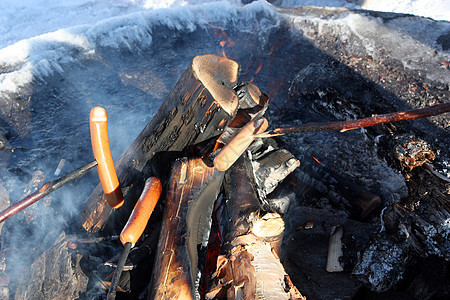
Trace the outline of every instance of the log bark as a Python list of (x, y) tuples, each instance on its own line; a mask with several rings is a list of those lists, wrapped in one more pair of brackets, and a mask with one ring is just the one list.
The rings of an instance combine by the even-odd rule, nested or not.
[(198, 292), (200, 278), (198, 265), (205, 264), (199, 256), (199, 250), (207, 245), (211, 223), (211, 217), (214, 202), (220, 190), (223, 178), (223, 172), (218, 171), (213, 167), (209, 167), (200, 159), (191, 159), (176, 162), (172, 170), (172, 175), (170, 179), (166, 205), (163, 220), (163, 225), (160, 236), (155, 267), (155, 271), (150, 288), (149, 299), (199, 299), (199, 290)]
[(222, 253), (217, 260), (217, 270), (213, 275), (212, 284), (207, 294), (207, 299), (288, 299), (305, 299), (293, 285), (279, 260), (272, 243), (276, 245), (281, 240), (284, 227), (282, 219), (271, 214), (266, 218), (262, 212), (250, 163), (244, 154), (225, 175), (224, 186), (225, 198), (223, 202), (224, 208), (221, 215), (224, 241), (222, 247)]
[[(135, 191), (136, 187), (142, 186), (145, 177), (141, 175), (147, 163), (155, 154), (161, 151), (182, 151), (186, 146), (204, 141), (212, 137), (220, 135), (232, 118), (238, 106), (238, 98), (233, 89), (237, 81), (239, 65), (232, 60), (214, 55), (204, 55), (195, 57), (190, 65), (168, 96), (158, 111), (141, 133), (125, 152), (121, 155), (115, 165), (121, 186), (126, 202), (135, 202), (126, 199), (139, 195), (140, 191)], [(103, 228), (113, 210), (107, 204), (100, 185), (98, 185), (86, 201), (82, 214), (82, 225), (88, 232), (95, 232)], [(123, 210), (131, 209), (133, 205), (124, 205)]]

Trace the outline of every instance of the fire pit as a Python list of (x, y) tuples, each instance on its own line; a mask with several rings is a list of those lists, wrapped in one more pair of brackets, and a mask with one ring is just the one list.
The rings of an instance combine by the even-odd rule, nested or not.
[[(121, 23), (89, 32), (73, 32), (88, 39), (90, 45), (65, 45), (66, 61), (55, 60), (49, 73), (35, 73), (35, 79), (14, 91), (2, 91), (1, 176), (0, 191), (4, 207), (32, 192), (51, 177), (61, 159), (67, 160), (61, 172), (67, 173), (92, 160), (88, 128), (88, 115), (92, 106), (104, 106), (110, 117), (110, 142), (126, 200), (124, 206), (113, 213), (105, 206), (98, 210), (100, 193), (93, 191), (98, 182), (95, 172), (59, 190), (6, 221), (2, 229), (2, 294), (20, 299), (84, 298), (101, 299), (105, 294), (122, 248), (117, 238), (148, 176), (157, 172), (168, 194), (157, 206), (142, 237), (131, 252), (119, 285), (117, 297), (152, 298), (160, 281), (167, 289), (161, 293), (169, 297), (169, 283), (163, 280), (163, 262), (162, 238), (183, 230), (160, 230), (170, 227), (163, 208), (180, 189), (176, 184), (184, 166), (190, 171), (192, 159), (176, 160), (208, 149), (231, 121), (224, 113), (240, 109), (257, 114), (263, 110), (271, 128), (297, 126), (303, 123), (347, 120), (448, 102), (448, 53), (443, 46), (409, 32), (400, 25), (411, 21), (444, 34), (446, 24), (407, 16), (321, 8), (276, 9), (267, 4), (255, 3), (240, 9), (223, 6), (229, 19), (214, 15), (213, 8), (189, 9), (196, 21), (189, 23), (170, 15), (175, 23), (164, 23), (165, 15), (134, 16), (135, 27)], [(285, 136), (254, 143), (224, 179), (225, 185), (215, 205), (210, 207), (211, 229), (190, 251), (198, 253), (204, 265), (190, 261), (190, 266), (180, 265), (179, 276), (171, 279), (174, 284), (187, 272), (196, 287), (193, 296), (219, 298), (261, 294), (310, 299), (392, 297), (444, 298), (448, 295), (449, 143), (449, 116), (445, 114), (424, 120), (395, 123), (346, 132), (319, 132)], [(237, 83), (254, 82), (238, 88), (237, 98), (255, 94), (262, 102), (246, 107), (215, 108), (211, 106), (218, 96), (205, 84), (205, 92), (195, 85), (199, 70), (189, 73), (190, 63), (198, 54), (211, 53), (230, 58), (240, 64), (241, 76), (220, 81), (229, 91)], [(197, 109), (182, 111), (160, 106), (169, 96), (180, 103), (199, 98)], [(145, 126), (167, 140), (152, 140), (150, 135), (140, 135), (142, 144), (132, 142)], [(24, 66), (2, 66), (2, 72), (11, 76)], [(381, 42), (368, 28), (381, 31), (385, 37)], [(210, 119), (189, 124), (189, 120), (203, 115)], [(168, 147), (156, 151), (151, 147), (164, 142)], [(393, 33), (403, 41), (394, 49)], [(209, 161), (191, 168), (212, 168)], [(200, 125), (216, 121), (218, 125), (211, 129)], [(186, 87), (190, 88), (189, 98), (181, 98)], [(171, 292), (186, 291), (176, 284)], [(191, 268), (201, 266), (201, 277)], [(241, 197), (249, 202), (227, 201)], [(244, 116), (237, 128), (249, 120)], [(278, 285), (268, 285), (278, 277)], [(174, 144), (181, 136), (185, 142)], [(121, 37), (111, 41), (113, 34)]]

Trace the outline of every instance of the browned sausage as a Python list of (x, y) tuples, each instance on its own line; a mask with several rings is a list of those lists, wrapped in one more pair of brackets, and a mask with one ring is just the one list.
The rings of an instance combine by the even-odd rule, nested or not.
[(95, 107), (91, 110), (90, 117), (90, 127), (91, 141), (94, 157), (98, 164), (97, 167), (99, 178), (107, 201), (110, 206), (114, 208), (119, 208), (124, 202), (124, 198), (119, 183), (111, 153), (109, 143), (107, 127), (107, 115), (105, 109), (101, 107)]
[(268, 125), (267, 119), (263, 118), (258, 118), (251, 121), (244, 126), (230, 141), (221, 151), (214, 160), (214, 165), (217, 170), (222, 171), (226, 171), (242, 154), (248, 147), (254, 139), (253, 135), (258, 133), (263, 132), (267, 129)]
[(134, 208), (127, 222), (120, 235), (120, 239), (123, 245), (127, 243), (131, 243), (133, 248), (139, 238), (142, 234), (155, 207), (158, 201), (161, 194), (162, 188), (161, 182), (158, 178), (154, 177), (150, 177), (146, 182), (143, 191)]

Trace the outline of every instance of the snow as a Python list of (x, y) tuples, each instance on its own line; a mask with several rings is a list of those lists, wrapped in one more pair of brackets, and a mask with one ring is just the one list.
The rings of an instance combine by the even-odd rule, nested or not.
[(450, 1), (446, 0), (428, 1), (430, 0), (399, 0), (395, 1), (389, 0), (347, 0), (349, 1), (341, 0), (280, 0), (280, 6), (318, 6), (341, 7), (346, 7), (352, 9), (362, 9), (378, 11), (391, 12), (409, 14), (431, 18), (437, 20), (450, 20)]
[[(1, 0), (0, 5), (0, 49), (22, 40), (30, 38), (46, 33), (78, 25), (93, 24), (109, 18), (127, 15), (133, 12), (140, 12), (157, 10), (162, 8), (173, 9), (186, 6), (203, 5), (208, 2), (218, 2), (213, 0), (108, 0), (66, 0), (62, 1), (54, 0)], [(446, 0), (431, 1), (427, 0), (401, 0), (397, 1), (383, 0), (348, 1), (342, 0), (284, 0), (273, 2), (282, 6), (308, 6), (306, 5), (358, 8), (411, 14), (433, 18), (437, 20), (450, 20), (450, 1)], [(241, 5), (239, 0), (228, 0), (227, 2), (235, 6)], [(361, 6), (355, 3), (362, 3)]]
[[(238, 8), (242, 6), (239, 0), (218, 1), (184, 0), (68, 0), (63, 1), (53, 0), (48, 1), (40, 0), (1, 0), (0, 5), (0, 72), (0, 96), (6, 92), (14, 92), (32, 80), (34, 76), (38, 78), (62, 71), (60, 64), (72, 59), (69, 52), (80, 51), (85, 54), (95, 53), (95, 47), (101, 46), (116, 47), (124, 46), (130, 49), (139, 41), (140, 46), (148, 46), (152, 41), (149, 23), (162, 23), (176, 29), (187, 28), (191, 30), (208, 23), (210, 19), (221, 20), (228, 20), (234, 17)], [(283, 0), (273, 2), (281, 6), (302, 6), (306, 5), (347, 7), (352, 9), (358, 8), (409, 13), (439, 19), (450, 20), (450, 1), (446, 0), (429, 1), (425, 0), (378, 1), (312, 0)], [(412, 26), (408, 28), (399, 28), (410, 36), (418, 30)], [(426, 34), (422, 34), (426, 29), (415, 35), (420, 39), (430, 35), (442, 34), (431, 31)], [(260, 2), (249, 5), (254, 8), (264, 6), (269, 11), (269, 5)], [(351, 26), (358, 26), (358, 21), (352, 17), (348, 21)], [(374, 20), (374, 28), (380, 28)], [(371, 28), (366, 28), (366, 33), (370, 33)], [(372, 34), (377, 34), (377, 30), (372, 29)], [(247, 9), (250, 14), (252, 9)], [(360, 27), (360, 31), (365, 29)]]

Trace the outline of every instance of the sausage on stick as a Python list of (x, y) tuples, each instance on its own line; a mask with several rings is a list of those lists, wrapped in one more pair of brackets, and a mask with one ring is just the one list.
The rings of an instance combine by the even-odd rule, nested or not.
[(107, 117), (106, 110), (101, 107), (94, 107), (90, 113), (90, 127), (91, 141), (94, 157), (98, 164), (97, 167), (99, 178), (108, 204), (113, 208), (119, 208), (124, 202), (124, 198), (119, 183), (111, 153), (109, 143), (107, 127)]
[(234, 163), (242, 154), (255, 139), (254, 134), (260, 133), (265, 131), (268, 126), (268, 120), (262, 117), (253, 120), (246, 124), (229, 142), (221, 151), (214, 160), (214, 165), (217, 170), (221, 171), (225, 171), (234, 164)]
[(117, 264), (116, 270), (112, 279), (107, 298), (109, 300), (115, 299), (117, 286), (126, 260), (130, 251), (142, 234), (146, 227), (149, 219), (158, 201), (162, 191), (162, 186), (160, 180), (155, 177), (150, 177), (146, 182), (143, 191), (134, 208), (129, 218), (120, 235), (120, 239), (125, 248)]
[(120, 239), (123, 245), (127, 243), (131, 243), (133, 248), (139, 238), (142, 234), (153, 211), (158, 201), (162, 191), (162, 185), (159, 179), (155, 177), (151, 177), (146, 180), (144, 188), (140, 198), (138, 200), (127, 222), (120, 235)]

